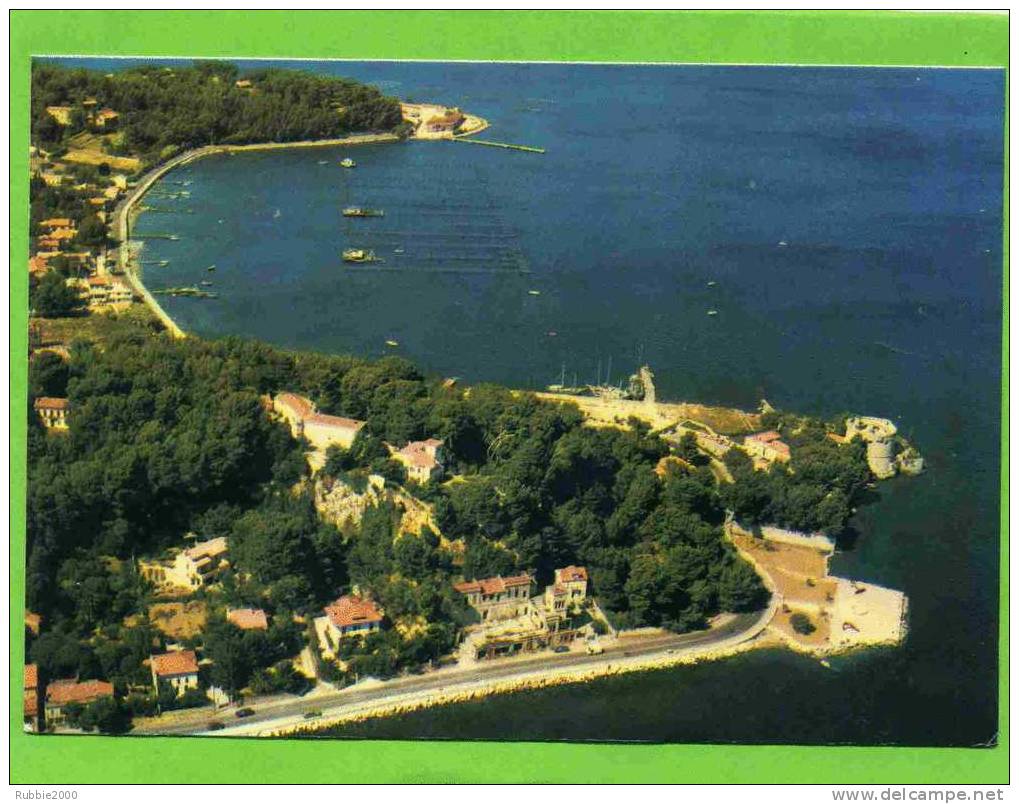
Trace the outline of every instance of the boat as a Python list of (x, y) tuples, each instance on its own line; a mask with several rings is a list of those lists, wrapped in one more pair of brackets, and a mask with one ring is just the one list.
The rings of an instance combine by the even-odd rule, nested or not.
[(344, 168), (353, 168), (357, 165), (351, 158), (347, 157), (340, 161), (340, 166)]
[(778, 242), (778, 246), (780, 247), (784, 247), (788, 246), (788, 245), (787, 241), (783, 240)]
[(217, 269), (215, 264), (208, 266), (206, 270), (209, 272), (213, 272)]
[(281, 211), (277, 208), (274, 213), (273, 216), (274, 219), (281, 217)]
[(541, 292), (538, 290), (533, 290), (533, 289), (527, 291), (528, 295), (535, 296), (540, 296)]
[(718, 315), (718, 311), (713, 309), (707, 311), (707, 315), (710, 316), (716, 316)]
[(709, 281), (708, 280), (707, 286), (709, 287), (713, 287), (717, 285), (717, 282), (713, 280)]
[(384, 217), (384, 211), (380, 209), (375, 209), (355, 206), (353, 207), (347, 207), (342, 210), (342, 215), (345, 217)]
[(395, 254), (402, 254), (404, 253), (404, 249), (402, 248), (397, 248), (392, 252)]
[(820, 662), (821, 666), (822, 666), (828, 669), (831, 669), (831, 663), (827, 660), (822, 659)]
[(328, 160), (320, 160), (316, 163), (319, 165), (324, 165), (328, 164)]
[(213, 282), (206, 280), (200, 282), (201, 285), (206, 287), (214, 285), (213, 284)]
[(378, 261), (373, 251), (364, 249), (351, 248), (342, 250), (342, 258), (345, 262), (356, 263), (368, 263)]
[(397, 347), (399, 346), (399, 342), (395, 340), (389, 339), (388, 338), (385, 342), (386, 345), (390, 347)]

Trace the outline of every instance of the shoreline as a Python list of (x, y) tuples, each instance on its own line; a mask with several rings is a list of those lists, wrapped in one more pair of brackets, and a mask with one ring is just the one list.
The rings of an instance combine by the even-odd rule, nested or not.
[[(208, 736), (263, 736), (276, 737), (313, 734), (340, 725), (393, 716), (440, 706), (483, 699), (487, 697), (572, 684), (580, 684), (601, 678), (631, 673), (647, 672), (722, 660), (755, 650), (784, 647), (781, 641), (775, 638), (769, 627), (778, 610), (781, 601), (774, 595), (751, 627), (718, 642), (703, 646), (666, 648), (640, 655), (595, 657), (580, 666), (548, 667), (522, 671), (516, 675), (484, 681), (453, 682), (448, 687), (404, 693), (397, 692), (385, 699), (346, 705), (349, 710), (319, 717), (312, 722), (292, 716), (252, 725), (241, 724), (208, 734)], [(314, 707), (314, 699), (309, 699), (308, 705)]]
[(211, 155), (244, 151), (272, 150), (290, 148), (334, 147), (396, 142), (402, 141), (398, 135), (389, 133), (375, 134), (361, 134), (335, 139), (300, 141), (284, 143), (269, 142), (238, 145), (209, 145), (187, 151), (148, 171), (115, 209), (111, 236), (119, 243), (117, 251), (117, 267), (135, 291), (173, 337), (179, 339), (186, 338), (187, 334), (163, 308), (146, 287), (140, 275), (140, 266), (134, 267), (130, 245), (130, 232), (134, 222), (135, 208), (156, 182), (174, 169)]

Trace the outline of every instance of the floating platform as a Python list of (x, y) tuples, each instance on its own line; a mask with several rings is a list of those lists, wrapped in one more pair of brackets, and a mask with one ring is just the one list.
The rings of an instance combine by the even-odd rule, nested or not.
[(469, 138), (458, 138), (453, 139), (452, 141), (478, 144), (493, 147), (532, 153), (543, 154), (547, 152), (543, 148), (485, 140)]

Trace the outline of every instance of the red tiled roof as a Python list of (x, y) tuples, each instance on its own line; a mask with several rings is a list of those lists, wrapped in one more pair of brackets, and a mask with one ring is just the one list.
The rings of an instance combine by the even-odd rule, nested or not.
[(191, 650), (165, 653), (151, 657), (151, 665), (158, 677), (195, 674), (199, 671), (195, 652)]
[(94, 680), (79, 682), (73, 679), (65, 679), (52, 682), (47, 686), (46, 697), (47, 704), (64, 705), (71, 703), (88, 703), (99, 698), (113, 695), (113, 685), (108, 682)]
[(24, 668), (24, 689), (28, 690), (37, 688), (38, 682), (38, 678), (37, 665), (33, 663), (34, 664), (26, 664)]
[(42, 619), (41, 615), (37, 613), (26, 611), (24, 619), (25, 625), (33, 634), (38, 635), (41, 627)]
[(54, 218), (41, 221), (39, 225), (42, 227), (52, 228), (69, 227), (73, 225), (73, 220), (66, 218)]
[(87, 283), (91, 286), (112, 286), (112, 281), (109, 277), (103, 276), (92, 276), (87, 278)]
[(381, 622), (383, 615), (372, 600), (353, 595), (345, 595), (324, 609), (331, 622), (338, 628), (342, 628), (357, 624)]
[(479, 580), (466, 581), (454, 585), (455, 590), (464, 594), (475, 592), (480, 592), (487, 595), (504, 593), (509, 587), (530, 586), (532, 579), (530, 575), (523, 574), (504, 578), (497, 576)]
[(66, 410), (69, 406), (68, 400), (64, 398), (38, 397), (34, 403), (34, 410)]
[(437, 465), (435, 451), (444, 443), (440, 440), (432, 438), (423, 441), (411, 442), (397, 451), (407, 462), (415, 466), (429, 469)]
[(24, 716), (34, 718), (38, 715), (38, 695), (37, 690), (32, 689), (24, 691)]
[(346, 430), (358, 431), (365, 426), (366, 422), (345, 417), (341, 417), (318, 413), (313, 413), (304, 417), (306, 423), (317, 424), (323, 426)]
[(255, 629), (266, 630), (268, 626), (267, 618), (264, 610), (247, 608), (248, 609), (237, 609), (229, 610), (226, 616), (227, 620), (242, 630), (250, 630)]
[(556, 581), (560, 583), (588, 581), (588, 574), (586, 568), (571, 565), (566, 567), (556, 570)]
[(302, 396), (288, 392), (283, 392), (277, 395), (276, 400), (279, 404), (287, 407), (296, 415), (302, 419), (315, 413), (315, 408), (312, 402), (308, 399)]

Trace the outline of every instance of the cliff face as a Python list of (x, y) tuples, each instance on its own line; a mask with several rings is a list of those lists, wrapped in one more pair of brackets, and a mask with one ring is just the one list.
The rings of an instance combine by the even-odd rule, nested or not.
[(365, 490), (360, 493), (340, 479), (318, 477), (314, 482), (314, 499), (316, 508), (322, 518), (338, 527), (358, 526), (367, 508), (378, 504), (387, 498), (388, 493), (381, 478), (371, 477)]

